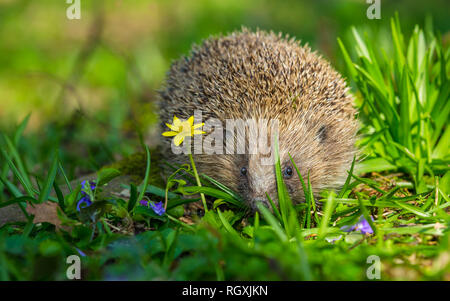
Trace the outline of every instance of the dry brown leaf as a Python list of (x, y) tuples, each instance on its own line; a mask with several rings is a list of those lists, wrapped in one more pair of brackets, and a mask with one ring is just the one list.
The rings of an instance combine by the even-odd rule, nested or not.
[(62, 229), (66, 231), (70, 231), (70, 227), (63, 225), (61, 221), (58, 216), (58, 211), (59, 205), (54, 202), (47, 201), (41, 204), (34, 204), (27, 207), (26, 211), (30, 214), (34, 215), (34, 224), (38, 223), (47, 222), (53, 224), (58, 229)]

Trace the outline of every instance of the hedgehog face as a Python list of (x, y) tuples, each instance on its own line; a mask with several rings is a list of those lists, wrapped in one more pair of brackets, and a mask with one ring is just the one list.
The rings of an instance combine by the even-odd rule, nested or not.
[(245, 155), (246, 160), (241, 161), (241, 163), (235, 172), (238, 173), (239, 180), (238, 191), (242, 197), (246, 200), (247, 204), (251, 209), (256, 210), (257, 208), (257, 203), (261, 203), (270, 209), (270, 205), (266, 196), (266, 192), (270, 196), (273, 201), (273, 192), (276, 191), (275, 178), (273, 166), (267, 165), (262, 165), (258, 155)]
[[(257, 204), (259, 203), (271, 209), (267, 196), (268, 195), (275, 204), (278, 204), (278, 198), (276, 180), (275, 169), (275, 165), (267, 165), (261, 164), (261, 157), (257, 155), (246, 155), (244, 160), (238, 160), (235, 171), (239, 179), (237, 187), (237, 190), (247, 203), (248, 207), (255, 211), (257, 208)], [(281, 170), (283, 178), (289, 193), (293, 197), (297, 200), (297, 196), (301, 194), (301, 186), (297, 175), (289, 159), (281, 164)]]
[[(284, 183), (291, 198), (295, 203), (302, 202), (304, 198), (304, 191), (298, 174), (291, 160), (292, 158), (306, 185), (308, 185), (308, 178), (311, 183), (315, 197), (317, 198), (320, 190), (324, 188), (335, 188), (341, 185), (345, 177), (345, 170), (352, 158), (352, 152), (343, 152), (335, 145), (343, 145), (350, 149), (353, 141), (339, 141), (345, 128), (337, 126), (332, 127), (323, 122), (326, 118), (321, 117), (319, 120), (306, 122), (292, 130), (282, 132), (279, 140), (281, 171)], [(237, 190), (253, 211), (257, 209), (257, 204), (260, 203), (270, 208), (270, 204), (268, 200), (267, 195), (277, 204), (278, 199), (275, 170), (275, 165), (262, 165), (262, 155), (234, 155), (231, 160), (233, 167), (228, 166), (224, 169), (232, 169), (237, 183)]]

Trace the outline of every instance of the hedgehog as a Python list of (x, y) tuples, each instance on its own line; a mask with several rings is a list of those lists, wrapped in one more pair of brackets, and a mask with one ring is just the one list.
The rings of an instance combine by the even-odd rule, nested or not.
[[(170, 122), (176, 116), (181, 119), (187, 119), (197, 110), (201, 110), (204, 119), (213, 118), (225, 123), (226, 119), (255, 120), (278, 120), (278, 146), (283, 178), (293, 202), (304, 202), (304, 194), (299, 177), (291, 161), (290, 156), (304, 179), (309, 178), (315, 197), (324, 189), (337, 189), (344, 183), (356, 151), (354, 145), (358, 125), (352, 97), (343, 77), (322, 57), (305, 45), (287, 35), (259, 30), (253, 31), (244, 28), (224, 36), (209, 37), (199, 45), (194, 45), (190, 55), (173, 62), (167, 74), (165, 83), (159, 91), (159, 100), (161, 127), (167, 130), (165, 123)], [(256, 210), (258, 202), (268, 207), (267, 193), (277, 204), (277, 192), (275, 166), (261, 163), (262, 154), (245, 153), (193, 154), (199, 173), (203, 173), (217, 180), (239, 194), (250, 208)], [(162, 139), (162, 151), (167, 161), (179, 164), (186, 162), (187, 155), (175, 155), (170, 149), (172, 142), (168, 139)]]

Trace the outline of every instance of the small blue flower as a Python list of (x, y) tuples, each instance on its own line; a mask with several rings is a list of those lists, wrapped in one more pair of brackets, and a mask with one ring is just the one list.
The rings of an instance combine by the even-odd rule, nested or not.
[(148, 207), (149, 205), (151, 209), (157, 214), (161, 216), (165, 213), (165, 208), (164, 210), (163, 202), (156, 203), (144, 199), (139, 201), (140, 205), (143, 206)]
[[(373, 232), (373, 230), (368, 222), (364, 217), (365, 216), (361, 215), (357, 223), (353, 225), (349, 226), (345, 226), (341, 227), (341, 230), (345, 232), (358, 231), (358, 230), (361, 231), (362, 234), (366, 234), (367, 233), (372, 234)], [(373, 218), (371, 216), (371, 218), (373, 222)]]
[[(96, 187), (96, 185), (95, 181), (89, 181), (83, 180), (81, 184), (81, 192), (83, 195), (87, 195), (87, 192), (88, 188), (90, 188), (91, 191), (94, 191)], [(89, 185), (89, 187), (87, 186)], [(88, 182), (88, 185), (87, 184)]]
[(86, 197), (83, 197), (78, 201), (77, 206), (77, 211), (79, 211), (83, 208), (90, 207), (88, 206), (92, 205), (92, 202), (88, 196), (84, 196)]
[(156, 204), (150, 203), (150, 207), (152, 208), (155, 213), (161, 216), (165, 213), (165, 208), (164, 210), (163, 202), (158, 202), (160, 203), (154, 203)]
[(77, 206), (77, 211), (79, 211), (83, 208), (89, 207), (92, 203), (91, 196), (91, 192), (95, 191), (96, 185), (95, 181), (85, 181), (87, 180), (81, 182), (81, 190), (82, 198), (78, 201)]

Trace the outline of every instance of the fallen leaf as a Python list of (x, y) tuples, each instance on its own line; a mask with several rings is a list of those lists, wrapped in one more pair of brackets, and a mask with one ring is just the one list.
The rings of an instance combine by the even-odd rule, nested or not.
[[(58, 211), (59, 205), (54, 202), (47, 201), (41, 204), (35, 204), (27, 206), (26, 211), (30, 214), (34, 215), (34, 220), (32, 221), (36, 224), (37, 223), (47, 222), (53, 224), (58, 229), (62, 229), (66, 231), (70, 231), (70, 227), (63, 225), (58, 215)], [(61, 215), (61, 210), (60, 213)]]

